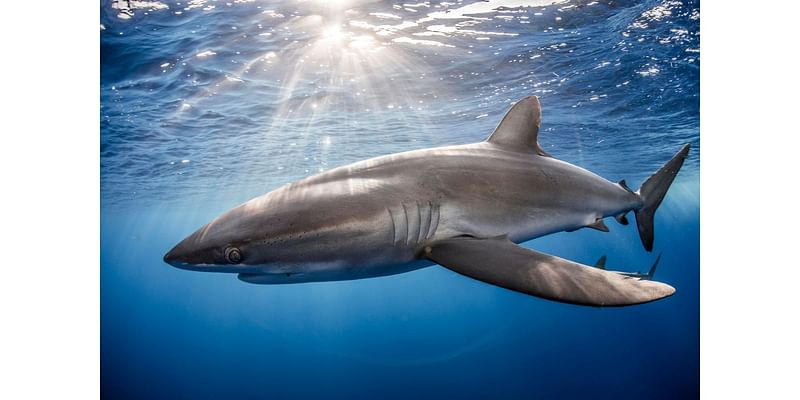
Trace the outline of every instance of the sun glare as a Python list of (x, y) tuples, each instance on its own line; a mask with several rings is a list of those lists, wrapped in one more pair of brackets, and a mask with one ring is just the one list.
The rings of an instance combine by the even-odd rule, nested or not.
[(323, 37), (326, 39), (335, 40), (339, 40), (343, 37), (343, 33), (338, 25), (332, 25), (323, 30)]
[[(273, 28), (282, 33), (289, 33), (296, 37), (268, 58), (263, 56), (256, 62), (248, 63), (248, 69), (261, 69), (264, 74), (283, 73), (280, 83), (281, 99), (268, 132), (285, 129), (289, 125), (297, 129), (293, 116), (304, 115), (308, 129), (325, 119), (341, 118), (349, 113), (370, 113), (380, 110), (394, 110), (397, 118), (407, 118), (400, 110), (409, 110), (422, 103), (418, 91), (393, 80), (392, 76), (416, 71), (415, 76), (425, 76), (430, 73), (427, 63), (416, 53), (392, 41), (386, 32), (405, 29), (417, 24), (397, 18), (388, 19), (396, 25), (372, 25), (365, 22), (376, 18), (368, 12), (360, 9), (354, 0), (342, 0), (334, 2), (324, 1), (301, 2), (300, 7), (305, 9), (295, 17), (285, 18), (283, 23)], [(266, 14), (264, 25), (275, 22)], [(380, 15), (378, 20), (385, 20), (386, 16)], [(421, 118), (412, 114), (408, 118)], [(307, 137), (311, 132), (303, 132)], [(333, 108), (338, 112), (331, 114)]]
[[(305, 143), (323, 143), (317, 139), (322, 135), (336, 135), (325, 131), (326, 121), (352, 120), (364, 125), (371, 123), (381, 124), (391, 120), (394, 126), (407, 126), (412, 139), (425, 134), (418, 127), (427, 125), (428, 114), (420, 112), (430, 99), (447, 91), (419, 48), (447, 50), (454, 47), (430, 40), (411, 39), (414, 30), (419, 30), (420, 18), (406, 19), (394, 13), (376, 13), (363, 6), (370, 0), (300, 1), (291, 9), (275, 9), (259, 10), (253, 21), (259, 30), (258, 34), (241, 37), (264, 44), (263, 51), (254, 58), (238, 63), (240, 67), (197, 98), (188, 99), (187, 104), (197, 105), (205, 97), (215, 95), (223, 90), (235, 90), (239, 85), (253, 82), (280, 92), (270, 109), (271, 123), (263, 129), (264, 134), (289, 131), (301, 135)], [(206, 51), (195, 56), (208, 59), (216, 55)]]

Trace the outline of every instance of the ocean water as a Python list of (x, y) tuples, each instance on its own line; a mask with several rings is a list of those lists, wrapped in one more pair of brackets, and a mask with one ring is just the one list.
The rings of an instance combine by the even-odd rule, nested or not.
[[(104, 397), (192, 399), (369, 398), (680, 399), (699, 397), (699, 122), (700, 14), (698, 1), (563, 1), (512, 0), (428, 2), (330, 1), (197, 1), (100, 1), (101, 87), (101, 392)], [(370, 157), (429, 147), (476, 142), (485, 139), (513, 102), (531, 94), (539, 95), (544, 113), (539, 141), (548, 153), (615, 181), (624, 179), (635, 188), (689, 141), (693, 150), (656, 215), (655, 252), (644, 252), (634, 227), (609, 222), (609, 234), (587, 229), (535, 239), (524, 246), (589, 264), (606, 254), (612, 270), (645, 271), (661, 251), (663, 255), (656, 278), (677, 288), (675, 296), (652, 303), (626, 308), (586, 308), (542, 300), (475, 281), (438, 266), (394, 276), (352, 281), (276, 286), (249, 285), (230, 275), (178, 270), (162, 262), (163, 254), (181, 239), (217, 215), (249, 199), (305, 176)]]

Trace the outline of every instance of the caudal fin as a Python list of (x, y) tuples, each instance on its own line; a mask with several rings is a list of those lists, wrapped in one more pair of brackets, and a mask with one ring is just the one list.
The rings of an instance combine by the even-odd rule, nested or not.
[(686, 143), (681, 150), (674, 155), (672, 159), (663, 166), (654, 174), (644, 182), (636, 193), (640, 195), (643, 201), (643, 206), (637, 210), (634, 211), (639, 233), (642, 243), (647, 251), (652, 251), (654, 238), (654, 225), (653, 221), (656, 210), (661, 203), (666, 193), (685, 160), (688, 154), (690, 147), (690, 143)]

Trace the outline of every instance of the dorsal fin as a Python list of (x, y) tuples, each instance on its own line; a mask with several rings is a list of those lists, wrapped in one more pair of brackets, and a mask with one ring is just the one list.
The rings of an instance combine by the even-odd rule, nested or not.
[(538, 134), (541, 121), (541, 109), (538, 97), (534, 96), (529, 96), (515, 103), (512, 107), (506, 114), (487, 140), (489, 142), (515, 151), (526, 152), (533, 152), (539, 155), (550, 157), (541, 147), (538, 142)]

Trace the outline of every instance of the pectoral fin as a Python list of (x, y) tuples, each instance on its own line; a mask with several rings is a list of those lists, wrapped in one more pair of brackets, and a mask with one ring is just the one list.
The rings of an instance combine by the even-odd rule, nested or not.
[(424, 254), (427, 258), (463, 275), (491, 284), (523, 293), (555, 301), (580, 305), (601, 306), (624, 306), (645, 303), (673, 295), (675, 288), (665, 284), (623, 275), (588, 266), (518, 246), (504, 236), (486, 239), (467, 237), (458, 237), (437, 242), (426, 248)]

